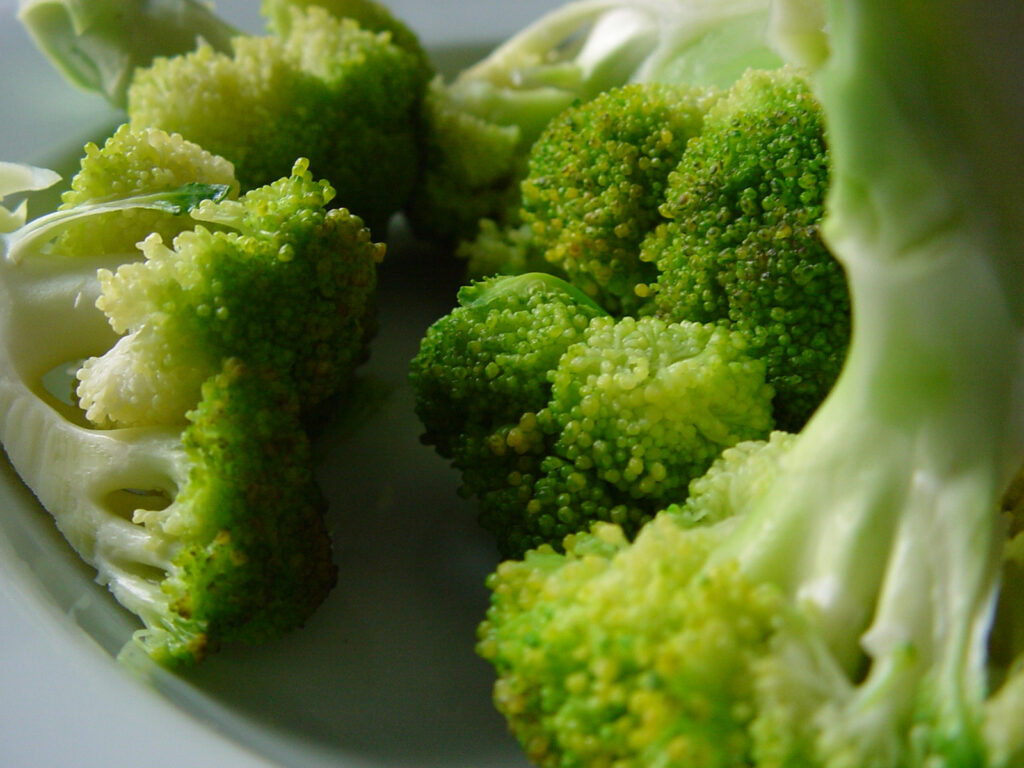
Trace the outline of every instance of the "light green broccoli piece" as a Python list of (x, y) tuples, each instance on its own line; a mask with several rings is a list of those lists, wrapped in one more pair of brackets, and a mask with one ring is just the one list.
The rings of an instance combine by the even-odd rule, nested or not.
[(155, 127), (178, 134), (231, 161), (243, 190), (261, 186), (287, 174), (297, 157), (309, 158), (311, 171), (333, 184), (341, 202), (362, 217), (372, 229), (382, 229), (391, 215), (405, 204), (419, 169), (419, 116), (421, 99), (431, 73), (417, 55), (393, 43), (391, 33), (365, 30), (352, 19), (335, 17), (322, 7), (292, 8), (286, 36), (242, 36), (234, 38), (230, 55), (204, 45), (190, 54), (155, 60), (151, 66), (137, 70), (128, 94), (128, 116), (133, 128)]
[[(5, 308), (0, 337), (0, 437), (15, 470), (55, 520), (61, 532), (122, 605), (142, 619), (135, 646), (166, 665), (193, 664), (224, 645), (265, 640), (301, 625), (322, 601), (336, 580), (322, 497), (313, 479), (313, 460), (305, 427), (312, 408), (350, 384), (372, 332), (376, 266), (384, 247), (374, 243), (360, 219), (341, 208), (328, 208), (334, 192), (326, 182), (315, 180), (300, 159), (289, 176), (230, 200), (228, 186), (192, 183), (174, 189), (80, 201), (1, 235), (0, 290)], [(122, 247), (123, 234), (140, 223), (124, 211), (150, 208), (192, 223), (167, 244), (154, 232), (133, 255)], [(149, 129), (133, 139), (126, 134), (83, 164), (105, 168), (105, 151), (115, 165), (127, 145), (166, 148), (171, 168), (155, 171), (154, 178), (179, 177), (180, 144)], [(113, 232), (114, 252), (96, 251), (100, 237), (75, 240), (89, 247), (72, 253), (60, 246), (60, 230), (93, 220)], [(77, 366), (80, 406), (53, 382), (53, 373)], [(12, 174), (0, 165), (0, 186), (41, 184), (40, 174)], [(198, 174), (209, 167), (206, 154), (195, 154)], [(95, 180), (76, 188), (103, 191)]]
[(230, 40), (240, 32), (215, 14), (208, 3), (197, 0), (149, 0), (142, 2), (127, 0), (26, 0), (19, 5), (18, 17), (40, 50), (67, 80), (78, 87), (100, 93), (115, 106), (124, 108), (127, 90), (136, 68), (149, 65), (155, 57), (176, 55), (194, 50), (201, 41), (219, 51), (230, 51)]
[(346, 18), (354, 21), (362, 28), (369, 31), (389, 34), (393, 43), (416, 57), (425, 71), (432, 68), (429, 57), (416, 32), (403, 21), (395, 16), (387, 6), (374, 0), (263, 0), (261, 4), (262, 15), (266, 18), (269, 31), (283, 38), (290, 37), (295, 19), (294, 9), (302, 9), (314, 6), (324, 9), (337, 18)]
[(425, 427), (424, 439), (461, 472), (463, 493), (478, 499), (481, 524), (494, 534), (501, 554), (514, 557), (546, 541), (557, 547), (566, 534), (586, 529), (595, 520), (616, 521), (632, 536), (659, 508), (685, 497), (688, 480), (703, 473), (723, 448), (740, 441), (765, 436), (771, 428), (771, 390), (765, 383), (764, 365), (746, 355), (743, 338), (715, 325), (672, 324), (653, 318), (613, 320), (578, 290), (551, 275), (492, 278), (473, 287), (472, 298), (430, 327), (410, 370), (419, 415)]
[(667, 219), (645, 239), (639, 256), (657, 276), (650, 286), (659, 315), (671, 320), (725, 322), (748, 337), (752, 354), (766, 360), (770, 382), (776, 391), (776, 423), (788, 430), (798, 430), (832, 387), (844, 360), (850, 332), (850, 304), (845, 274), (821, 238), (820, 225), (829, 178), (829, 157), (822, 111), (805, 78), (793, 70), (749, 70), (708, 113), (701, 134), (692, 141), (669, 179), (661, 214)]
[(498, 676), (493, 699), (534, 764), (545, 767), (579, 765), (728, 767), (754, 764), (750, 730), (757, 715), (758, 666), (769, 653), (784, 604), (779, 591), (748, 580), (732, 562), (709, 567), (709, 559), (739, 522), (732, 514), (735, 498), (757, 493), (773, 476), (793, 436), (777, 432), (769, 442), (743, 443), (726, 450), (694, 488), (685, 504), (662, 511), (631, 542), (620, 526), (600, 522), (590, 531), (567, 536), (564, 554), (546, 545), (530, 552), (520, 561), (504, 561), (487, 582), (493, 594), (487, 617), (479, 628), (478, 653), (495, 666)]

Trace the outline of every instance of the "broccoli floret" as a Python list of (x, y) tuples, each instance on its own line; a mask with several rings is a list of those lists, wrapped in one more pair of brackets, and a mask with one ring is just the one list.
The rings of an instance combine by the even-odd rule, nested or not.
[[(327, 209), (334, 190), (313, 178), (301, 159), (290, 176), (231, 200), (229, 186), (191, 183), (179, 188), (75, 203), (5, 235), (0, 283), (4, 296), (0, 437), (17, 472), (50, 513), (69, 542), (125, 607), (143, 620), (136, 642), (157, 660), (170, 665), (194, 663), (226, 643), (261, 641), (301, 625), (325, 597), (336, 579), (322, 497), (313, 480), (313, 463), (305, 424), (311, 407), (347, 386), (366, 353), (381, 246), (373, 243), (362, 221), (342, 208)], [(192, 218), (169, 246), (155, 233), (143, 241), (141, 258), (121, 248), (122, 234), (139, 220), (116, 213), (139, 207)], [(181, 161), (180, 143), (149, 131), (123, 135), (83, 162), (83, 174), (127, 160), (130, 146), (167, 148), (172, 165)], [(59, 230), (91, 219), (115, 232), (116, 251), (68, 251), (59, 241)], [(77, 365), (81, 408), (44, 382), (49, 373)], [(184, 166), (154, 172), (154, 178), (178, 178)], [(27, 328), (52, 328), (45, 344)], [(207, 154), (196, 154), (198, 174), (208, 168)], [(100, 195), (101, 183), (78, 184)]]
[(192, 216), (228, 230), (200, 227), (181, 233), (169, 248), (159, 236), (150, 236), (140, 246), (146, 259), (97, 273), (101, 294), (96, 302), (121, 338), (107, 353), (86, 360), (78, 373), (80, 404), (93, 423), (121, 425), (182, 423), (188, 403), (196, 401), (199, 388), (226, 357), (241, 357), (250, 365), (270, 371), (291, 382), (304, 410), (343, 389), (367, 354), (367, 345), (373, 329), (372, 302), (376, 279), (375, 269), (381, 253), (361, 221), (344, 209), (325, 210), (334, 192), (324, 181), (315, 182), (302, 160), (289, 177), (249, 192), (240, 200), (199, 207)]
[(1009, 768), (1024, 761), (1024, 636), (1021, 619), (1019, 510), (1007, 488), (1024, 463), (1024, 371), (1020, 364), (1024, 307), (1020, 300), (1024, 258), (1020, 176), (1024, 107), (1019, 86), (1021, 15), (1013, 4), (860, 0), (782, 3), (826, 23), (820, 28), (803, 27), (794, 15), (777, 27), (788, 49), (816, 66), (811, 80), (827, 119), (832, 167), (821, 235), (846, 272), (851, 290), (853, 329), (847, 361), (826, 399), (798, 435), (779, 435), (759, 448), (727, 452), (706, 477), (693, 483), (686, 504), (668, 508), (643, 528), (632, 544), (618, 527), (606, 525), (566, 540), (564, 555), (547, 546), (500, 567), (491, 581), (494, 602), (480, 636), (480, 652), (497, 666), (496, 699), (533, 759), (543, 766), (611, 765), (922, 768), (926, 766)]
[(338, 192), (339, 200), (363, 218), (373, 230), (383, 228), (389, 217), (406, 203), (419, 167), (419, 109), (430, 73), (416, 55), (392, 42), (391, 33), (364, 30), (352, 19), (335, 17), (322, 7), (292, 8), (286, 36), (240, 36), (233, 39), (231, 55), (203, 46), (189, 54), (155, 60), (151, 66), (137, 70), (128, 93), (128, 116), (133, 128), (154, 127), (178, 134), (231, 161), (244, 190), (264, 185), (287, 174), (296, 157), (308, 157), (313, 173), (328, 180)]
[(820, 224), (830, 168), (822, 113), (804, 78), (790, 69), (767, 71), (750, 70), (709, 111), (700, 135), (692, 141), (670, 179), (661, 212), (666, 219), (644, 242), (640, 259), (656, 267), (657, 278), (651, 287), (659, 314), (671, 320), (723, 321), (748, 336), (753, 354), (764, 359), (776, 394), (776, 422), (785, 429), (798, 430), (832, 387), (844, 359), (850, 333), (849, 298), (844, 272), (820, 237)]
[(436, 80), (426, 106), (424, 122), (427, 146), (422, 176), (411, 203), (412, 218), (419, 234), (456, 241), (473, 239), (482, 218), (504, 225), (514, 220), (516, 197), (530, 148), (552, 120), (575, 103), (587, 101), (612, 88), (634, 82), (682, 83), (703, 87), (723, 87), (734, 81), (747, 66), (774, 67), (782, 62), (751, 30), (767, 24), (767, 4), (733, 0), (692, 4), (670, 0), (578, 0), (563, 5), (542, 16), (450, 81)]
[(640, 244), (650, 229), (662, 220), (658, 210), (664, 199), (667, 178), (683, 156), (688, 141), (700, 131), (704, 115), (715, 96), (704, 89), (646, 84), (635, 84), (606, 91), (590, 101), (566, 110), (550, 123), (530, 150), (528, 172), (521, 185), (521, 220), (529, 226), (538, 250), (568, 279), (616, 315), (637, 313), (641, 300), (635, 289), (655, 278), (654, 265), (639, 260)]
[(757, 666), (768, 654), (784, 603), (778, 591), (747, 580), (732, 562), (710, 569), (707, 561), (739, 523), (733, 514), (734, 497), (758, 492), (776, 472), (793, 436), (777, 432), (769, 442), (742, 443), (724, 451), (684, 504), (671, 506), (646, 525), (632, 544), (619, 525), (599, 523), (590, 531), (566, 537), (564, 555), (545, 545), (528, 553), (522, 561), (504, 561), (488, 581), (493, 596), (486, 620), (480, 625), (478, 652), (496, 667), (495, 703), (536, 765), (722, 766), (750, 765), (752, 748), (748, 730), (757, 714)]
[(766, 435), (771, 426), (771, 390), (765, 383), (764, 365), (746, 355), (744, 339), (722, 327), (692, 323), (672, 324), (653, 318), (613, 320), (580, 292), (551, 275), (493, 278), (462, 292), (463, 304), (431, 326), (410, 369), (418, 412), (426, 428), (425, 438), (462, 473), (462, 492), (479, 500), (481, 524), (494, 534), (501, 554), (514, 557), (546, 541), (557, 546), (566, 534), (585, 529), (595, 520), (615, 520), (632, 536), (660, 507), (685, 496), (688, 480), (703, 473), (725, 446)]

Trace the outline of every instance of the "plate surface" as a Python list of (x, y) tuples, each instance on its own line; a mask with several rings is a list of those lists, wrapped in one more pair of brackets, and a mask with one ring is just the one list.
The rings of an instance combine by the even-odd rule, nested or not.
[[(307, 627), (273, 645), (221, 654), (186, 676), (162, 676), (153, 684), (142, 684), (112, 658), (137, 625), (92, 578), (4, 462), (0, 470), (0, 766), (265, 766), (512, 768), (527, 765), (490, 703), (491, 670), (473, 653), (474, 633), (488, 600), (482, 581), (497, 559), (469, 510), (455, 495), (456, 479), (446, 464), (421, 445), (404, 373), (424, 328), (451, 305), (457, 274), (446, 257), (399, 242), (392, 246), (382, 274), (381, 327), (366, 374), (384, 394), (356, 416), (331, 424), (319, 438), (322, 484), (332, 502), (330, 516), (340, 570), (339, 586)], [(37, 163), (72, 173), (84, 141), (103, 138), (122, 118), (95, 96), (70, 89), (35, 50), (15, 18), (15, 0), (0, 0), (0, 160)], [(557, 4), (556, 0), (521, 0), (517, 3), (395, 0), (389, 6), (417, 31), (445, 68), (469, 62), (496, 41)], [(260, 30), (256, 0), (221, 0), (216, 7), (243, 30)]]

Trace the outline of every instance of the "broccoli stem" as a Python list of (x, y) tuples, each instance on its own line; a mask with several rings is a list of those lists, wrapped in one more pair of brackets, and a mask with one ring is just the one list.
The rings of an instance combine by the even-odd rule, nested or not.
[(174, 189), (106, 200), (100, 202), (60, 209), (37, 218), (12, 233), (0, 233), (0, 245), (7, 261), (18, 263), (25, 251), (56, 236), (64, 227), (80, 220), (108, 212), (132, 209), (145, 209), (161, 211), (173, 215), (188, 215), (204, 201), (220, 202), (228, 193), (231, 187), (220, 184), (189, 183)]

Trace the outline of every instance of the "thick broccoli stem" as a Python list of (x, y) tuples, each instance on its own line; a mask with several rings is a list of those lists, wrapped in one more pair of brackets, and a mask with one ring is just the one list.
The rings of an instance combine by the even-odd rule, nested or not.
[[(1018, 287), (1024, 268), (1024, 241), (1019, 236), (1019, 213), (1009, 216), (1002, 201), (986, 204), (1000, 188), (1017, 197), (1020, 177), (1010, 176), (1023, 151), (1020, 132), (1007, 141), (1003, 125), (988, 125), (986, 113), (957, 106), (977, 97), (950, 98), (945, 69), (961, 65), (946, 44), (958, 32), (938, 30), (932, 19), (962, 19), (968, 10), (957, 0), (941, 3), (834, 0), (829, 6), (835, 53), (818, 79), (819, 94), (829, 119), (835, 171), (824, 236), (848, 273), (854, 308), (853, 338), (847, 364), (832, 393), (802, 433), (771, 493), (757, 502), (741, 532), (712, 559), (738, 557), (746, 574), (779, 584), (813, 616), (816, 628), (853, 683), (868, 662), (866, 677), (823, 731), (830, 754), (880, 756), (884, 765), (896, 764), (901, 732), (909, 731), (912, 717), (930, 722), (926, 741), (912, 745), (918, 760), (939, 754), (959, 764), (981, 764), (978, 731), (985, 688), (985, 645), (997, 591), (1003, 528), (997, 512), (1001, 492), (1022, 458), (1021, 312)], [(980, 92), (1012, 94), (968, 60)], [(976, 8), (964, 26), (979, 30), (995, 24)], [(995, 176), (995, 160), (1011, 148), (1006, 169)], [(893, 715), (879, 718), (879, 701)]]

